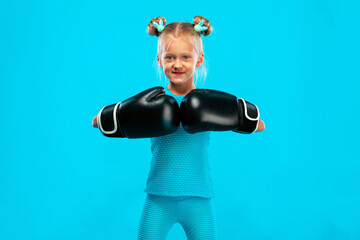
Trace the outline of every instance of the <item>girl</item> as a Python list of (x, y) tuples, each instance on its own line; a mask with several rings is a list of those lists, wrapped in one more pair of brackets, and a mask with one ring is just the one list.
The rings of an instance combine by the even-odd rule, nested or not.
[[(192, 134), (187, 134), (181, 126), (176, 132), (160, 137), (151, 138), (151, 149), (153, 154), (150, 171), (145, 191), (148, 195), (145, 204), (140, 223), (138, 239), (165, 239), (173, 224), (177, 222), (181, 224), (188, 239), (216, 239), (215, 217), (212, 202), (214, 194), (209, 165), (208, 150), (210, 131)], [(165, 17), (159, 17), (152, 19), (148, 26), (148, 33), (159, 37), (158, 46), (157, 63), (169, 80), (165, 93), (175, 98), (179, 104), (187, 93), (196, 88), (193, 80), (195, 71), (203, 64), (204, 56), (201, 34), (208, 36), (212, 30), (212, 26), (206, 18), (199, 16), (194, 16), (193, 24), (186, 22), (174, 22), (167, 25)], [(257, 131), (264, 131), (264, 123), (260, 120)]]
[[(210, 171), (208, 151), (210, 136), (210, 131), (191, 134), (187, 133), (180, 122), (180, 127), (174, 132), (168, 135), (151, 138), (151, 145), (152, 157), (149, 175), (145, 190), (147, 196), (141, 217), (138, 235), (138, 239), (152, 239), (157, 240), (166, 239), (169, 231), (176, 222), (182, 225), (188, 239), (216, 239), (216, 226), (212, 200), (215, 196)], [(199, 16), (194, 16), (193, 23), (183, 22), (174, 22), (167, 25), (165, 17), (158, 17), (151, 20), (147, 30), (150, 35), (159, 37), (158, 44), (157, 63), (169, 80), (165, 93), (175, 98), (179, 105), (186, 94), (196, 87), (194, 83), (194, 74), (203, 63), (204, 57), (201, 34), (208, 36), (212, 30), (212, 26), (206, 18)], [(259, 120), (257, 132), (265, 130), (263, 121)], [(93, 123), (96, 128), (96, 117), (95, 117)]]

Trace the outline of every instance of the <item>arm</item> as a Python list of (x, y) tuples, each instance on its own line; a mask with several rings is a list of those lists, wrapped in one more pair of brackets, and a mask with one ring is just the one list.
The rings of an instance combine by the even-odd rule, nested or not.
[(97, 125), (97, 114), (93, 119), (92, 126), (95, 128), (99, 127)]
[(260, 118), (259, 120), (258, 127), (256, 131), (254, 132), (260, 132), (265, 130), (265, 124)]

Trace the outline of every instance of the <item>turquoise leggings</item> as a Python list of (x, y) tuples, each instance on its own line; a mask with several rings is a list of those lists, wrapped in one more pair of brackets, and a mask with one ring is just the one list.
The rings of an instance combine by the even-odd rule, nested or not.
[(196, 240), (212, 240), (216, 239), (216, 234), (215, 217), (211, 198), (191, 197), (175, 197), (161, 196), (148, 194), (147, 197), (142, 214), (138, 235), (138, 240), (165, 240), (171, 227), (176, 223), (181, 224), (186, 234), (187, 239)]

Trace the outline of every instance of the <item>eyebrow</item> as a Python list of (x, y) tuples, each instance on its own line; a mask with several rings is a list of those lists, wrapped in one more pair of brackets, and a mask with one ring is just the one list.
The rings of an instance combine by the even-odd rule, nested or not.
[[(184, 52), (186, 53), (182, 53), (179, 55), (190, 55), (193, 53), (189, 52)], [(175, 55), (177, 54), (171, 53), (167, 53), (164, 55)]]

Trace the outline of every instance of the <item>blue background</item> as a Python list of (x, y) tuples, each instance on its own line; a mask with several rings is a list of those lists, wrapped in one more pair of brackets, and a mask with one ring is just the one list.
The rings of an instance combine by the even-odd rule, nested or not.
[[(0, 3), (0, 99), (1, 103), (0, 186), (0, 240), (17, 239), (136, 239), (140, 217), (146, 195), (143, 191), (146, 182), (151, 156), (149, 139), (108, 139), (91, 126), (92, 119), (103, 106), (121, 101), (147, 88), (167, 84), (156, 75), (157, 38), (149, 35), (145, 31), (150, 20), (158, 16), (164, 16), (168, 22), (181, 21), (191, 22), (194, 15), (201, 15), (209, 19), (215, 30), (203, 40), (209, 75), (204, 84), (197, 84), (197, 88), (207, 88), (225, 91), (257, 104), (266, 125), (264, 132), (245, 135), (228, 132), (213, 132), (210, 141), (210, 158), (217, 196), (214, 200), (216, 212), (219, 239), (275, 240), (300, 239), (342, 240), (360, 239), (360, 195), (359, 130), (357, 121), (359, 117), (359, 33), (360, 13), (359, 2), (354, 0), (242, 1), (153, 1), (131, 2), (109, 1), (9, 1)], [(185, 235), (180, 225), (174, 225), (167, 239), (185, 239)]]

